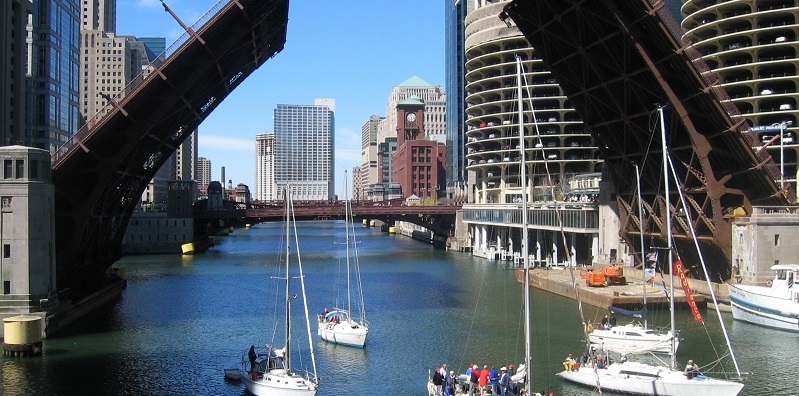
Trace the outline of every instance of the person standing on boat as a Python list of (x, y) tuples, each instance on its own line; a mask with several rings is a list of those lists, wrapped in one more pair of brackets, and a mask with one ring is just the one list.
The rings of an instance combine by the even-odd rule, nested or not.
[(499, 377), (499, 373), (495, 367), (493, 365), (489, 373), (489, 384), (492, 396), (497, 396), (498, 394), (497, 388), (498, 386)]
[(255, 370), (257, 355), (255, 351), (254, 345), (251, 345), (251, 348), (249, 349), (248, 356), (250, 363), (251, 371), (255, 371)]
[(444, 381), (444, 391), (443, 396), (454, 396), (456, 393), (455, 389), (457, 384), (457, 379), (454, 371), (450, 371)]
[(490, 372), (486, 364), (483, 368), (480, 372), (478, 380), (478, 384), (480, 392), (480, 395), (483, 396), (486, 394)]
[(501, 373), (499, 381), (500, 396), (508, 396), (509, 392), (510, 376), (507, 371), (507, 368), (503, 366), (500, 369)]
[[(511, 395), (515, 395), (516, 393), (516, 384), (511, 380), (509, 380), (508, 389), (509, 394)], [(508, 372), (509, 378), (512, 378), (514, 374), (514, 366), (515, 365), (511, 364), (508, 367)]]
[(617, 321), (614, 315), (612, 313), (609, 320), (609, 325), (615, 327), (617, 325)]
[(469, 374), (469, 386), (470, 384), (468, 395), (470, 396), (474, 395), (478, 385), (479, 378), (480, 372), (477, 365), (473, 365)]

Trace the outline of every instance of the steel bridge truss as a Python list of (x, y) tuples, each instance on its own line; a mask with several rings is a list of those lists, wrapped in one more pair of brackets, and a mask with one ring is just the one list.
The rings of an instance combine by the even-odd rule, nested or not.
[[(676, 170), (677, 180), (670, 180), (671, 223), (676, 252), (695, 277), (703, 277), (693, 235), (697, 237), (712, 278), (725, 281), (731, 277), (731, 227), (734, 213), (751, 214), (752, 205), (783, 205), (795, 201), (792, 189), (781, 191), (778, 185), (780, 171), (766, 150), (756, 151), (752, 147), (759, 145), (748, 125), (689, 41), (680, 41), (680, 27), (661, 1), (635, 0), (573, 0), (543, 1), (513, 0), (498, 17), (516, 24), (557, 79), (572, 105), (598, 143), (604, 157), (605, 175), (614, 182), (621, 220), (620, 235), (639, 259), (642, 249), (665, 246), (665, 201), (660, 126), (657, 122), (656, 107), (665, 106), (668, 155)], [(641, 189), (644, 217), (639, 219), (635, 164), (640, 167)], [(646, 236), (648, 246), (640, 247), (641, 232)], [(679, 200), (678, 188), (685, 197), (684, 203)]]
[(176, 149), (227, 96), (262, 64), (282, 50), (286, 39), (289, 0), (226, 0), (220, 2), (198, 23), (186, 29), (184, 36), (165, 53), (170, 55), (162, 62), (151, 64), (147, 75), (143, 74), (127, 87), (124, 94), (110, 100), (104, 116), (93, 119), (78, 132), (52, 158), (56, 200), (56, 242), (59, 291), (69, 291), (69, 296), (81, 296), (101, 287), (107, 268), (121, 257), (121, 245), (131, 215), (147, 185)]

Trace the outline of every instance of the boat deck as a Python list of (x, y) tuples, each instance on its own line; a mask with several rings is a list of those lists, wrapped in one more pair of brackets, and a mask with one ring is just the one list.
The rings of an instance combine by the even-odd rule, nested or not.
[[(580, 277), (580, 267), (573, 270), (575, 280), (579, 288), (580, 299), (586, 304), (605, 309), (611, 305), (626, 308), (639, 308), (643, 301), (642, 279), (633, 280), (628, 276), (626, 285), (615, 285), (600, 287), (593, 287), (587, 286), (584, 279)], [(569, 270), (561, 268), (553, 269), (535, 268), (530, 271), (530, 286), (542, 290), (557, 294), (568, 298), (575, 299), (575, 292), (572, 286), (572, 278)], [(647, 285), (646, 290), (647, 305), (651, 307), (660, 305), (667, 306), (669, 302), (665, 291), (669, 289), (668, 277), (664, 286), (657, 276), (654, 284)], [(678, 308), (688, 308), (685, 295), (676, 278), (675, 280), (674, 290), (675, 304)], [(704, 295), (694, 292), (693, 297), (698, 306), (706, 308), (707, 304)], [(515, 268), (516, 281), (523, 283), (524, 270)]]

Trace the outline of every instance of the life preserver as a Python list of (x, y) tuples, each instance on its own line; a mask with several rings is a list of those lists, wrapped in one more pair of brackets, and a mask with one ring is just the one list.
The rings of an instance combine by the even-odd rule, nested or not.
[(766, 280), (766, 285), (769, 287), (771, 287), (773, 284), (772, 280), (768, 280), (767, 282)]

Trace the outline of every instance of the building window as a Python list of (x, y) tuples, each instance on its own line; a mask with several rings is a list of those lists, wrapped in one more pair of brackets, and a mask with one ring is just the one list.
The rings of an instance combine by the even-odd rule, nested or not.
[(12, 162), (10, 159), (6, 159), (5, 161), (4, 159), (4, 173), (3, 178), (8, 179), (12, 178), (12, 170), (13, 170), (12, 166)]
[(774, 246), (779, 246), (779, 242), (780, 236), (779, 234), (775, 234), (774, 239)]
[(7, 295), (10, 294), (10, 281), (4, 281), (3, 289), (3, 293)]
[(9, 244), (4, 244), (3, 247), (3, 258), (10, 258), (11, 256), (11, 245)]
[(25, 177), (24, 171), (25, 167), (25, 161), (20, 159), (15, 161), (16, 165), (16, 171), (15, 178), (19, 179)]

